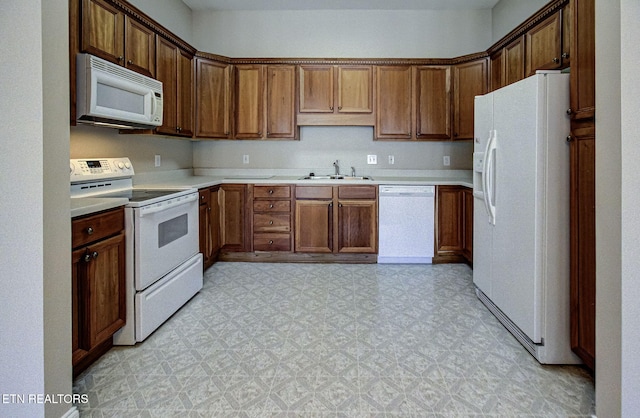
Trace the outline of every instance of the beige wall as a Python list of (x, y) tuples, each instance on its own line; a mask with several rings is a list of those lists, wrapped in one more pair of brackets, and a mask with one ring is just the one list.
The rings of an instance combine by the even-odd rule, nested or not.
[[(35, 395), (54, 394), (71, 394), (71, 285), (69, 195), (67, 163), (69, 146), (68, 103), (68, 31), (65, 23), (68, 19), (68, 1), (11, 0), (3, 3), (0, 18), (0, 31), (3, 41), (0, 47), (3, 65), (0, 74), (0, 120), (3, 126), (2, 149), (0, 156), (0, 192), (3, 197), (0, 207), (0, 272), (3, 288), (0, 298), (2, 313), (0, 317), (0, 387), (3, 394)], [(0, 416), (23, 417), (61, 417), (73, 406), (63, 403), (4, 403), (0, 404)]]
[[(234, 57), (368, 57), (391, 58), (397, 57), (420, 58), (453, 57), (485, 50), (491, 41), (491, 10), (441, 11), (354, 11), (323, 10), (319, 11), (241, 11), (207, 12), (194, 14), (194, 38), (200, 49)], [(444, 169), (442, 157), (449, 154), (452, 164), (449, 168), (470, 169), (472, 162), (472, 141), (456, 143), (448, 142), (418, 143), (373, 141), (373, 129), (369, 127), (303, 127), (299, 141), (268, 142), (236, 141), (203, 141), (194, 144), (194, 166), (213, 168), (221, 167), (242, 168), (299, 168), (303, 170), (326, 167), (332, 169), (331, 162), (338, 158), (346, 169), (352, 165), (360, 172), (389, 168), (398, 169)], [(378, 154), (378, 166), (371, 166), (366, 164), (366, 154)], [(250, 164), (242, 165), (242, 154), (250, 154)], [(395, 166), (387, 165), (388, 155), (395, 155)]]
[(492, 43), (496, 42), (547, 4), (551, 0), (500, 0), (492, 10)]

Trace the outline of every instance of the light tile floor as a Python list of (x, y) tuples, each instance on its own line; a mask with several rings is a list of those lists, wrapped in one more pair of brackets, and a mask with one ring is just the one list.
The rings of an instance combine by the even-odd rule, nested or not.
[(316, 417), (333, 416), (356, 417), (567, 417), (588, 416), (594, 413), (594, 383), (588, 374), (579, 367), (541, 366), (494, 318), (474, 295), (471, 270), (464, 265), (370, 265), (232, 263), (219, 262), (206, 272), (203, 290), (145, 341), (133, 347), (115, 347), (75, 380), (73, 392), (88, 395), (89, 403), (78, 405), (81, 416), (102, 417), (220, 417), (237, 416)]

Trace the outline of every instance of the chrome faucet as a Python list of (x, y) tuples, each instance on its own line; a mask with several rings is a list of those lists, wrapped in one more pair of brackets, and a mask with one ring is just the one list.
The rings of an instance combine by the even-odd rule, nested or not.
[(336, 176), (340, 175), (340, 171), (339, 162), (337, 159), (333, 164), (333, 165), (335, 169), (335, 174)]
[(356, 171), (354, 166), (351, 166), (351, 177), (356, 177)]

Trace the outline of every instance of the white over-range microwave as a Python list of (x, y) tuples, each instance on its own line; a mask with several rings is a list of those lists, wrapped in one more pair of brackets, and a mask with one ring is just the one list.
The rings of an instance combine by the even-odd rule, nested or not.
[(76, 104), (77, 122), (106, 126), (123, 129), (146, 129), (162, 125), (163, 103), (163, 87), (162, 82), (137, 73), (118, 65), (89, 54), (82, 53), (77, 55), (77, 99)]

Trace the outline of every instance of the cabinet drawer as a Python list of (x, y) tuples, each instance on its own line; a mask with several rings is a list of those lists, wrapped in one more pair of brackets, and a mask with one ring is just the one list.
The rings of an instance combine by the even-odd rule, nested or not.
[(291, 202), (288, 200), (281, 200), (279, 201), (253, 201), (253, 208), (254, 212), (291, 212)]
[(270, 213), (262, 214), (258, 213), (254, 215), (253, 222), (254, 220), (253, 228), (254, 232), (289, 232), (291, 229), (290, 214), (268, 214)]
[(254, 251), (291, 251), (291, 234), (254, 234), (253, 243), (254, 241)]
[(72, 221), (72, 247), (75, 248), (101, 239), (118, 233), (124, 229), (124, 210), (120, 208), (115, 210), (81, 218), (77, 218)]
[(301, 199), (332, 199), (332, 186), (296, 186), (296, 198)]
[(376, 199), (376, 186), (340, 186), (338, 190), (338, 197), (342, 199)]
[(289, 198), (291, 195), (291, 191), (289, 186), (254, 186), (253, 190), (255, 198)]

